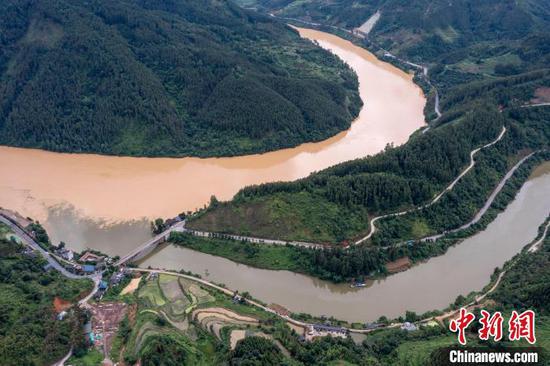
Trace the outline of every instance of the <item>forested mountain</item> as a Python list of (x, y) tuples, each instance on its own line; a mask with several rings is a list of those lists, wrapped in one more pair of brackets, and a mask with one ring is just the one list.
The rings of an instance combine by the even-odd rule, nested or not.
[(297, 145), (302, 142), (323, 139), (348, 127), (360, 108), (356, 75), (336, 57), (305, 40), (290, 28), (263, 15), (242, 9), (229, 1), (209, 0), (41, 0), (0, 0), (0, 144), (64, 151), (133, 155), (225, 155), (249, 153)]
[[(368, 220), (375, 216), (426, 203), (445, 187), (468, 164), (470, 151), (494, 139), (503, 125), (509, 129), (502, 141), (477, 157), (482, 162), (436, 205), (416, 213), (381, 221), (378, 232), (372, 237), (372, 244), (383, 245), (418, 238), (458, 227), (474, 216), (494, 187), (514, 162), (529, 151), (548, 148), (550, 142), (549, 107), (523, 108), (526, 104), (535, 104), (550, 91), (550, 5), (544, 1), (406, 1), (275, 1), (245, 1), (245, 6), (256, 6), (259, 10), (272, 12), (278, 16), (297, 18), (320, 24), (320, 28), (338, 33), (376, 52), (379, 57), (417, 72), (416, 79), (430, 96), (434, 96), (434, 86), (439, 91), (442, 116), (434, 122), (432, 97), (427, 112), (432, 125), (428, 133), (415, 135), (403, 146), (388, 149), (378, 155), (341, 164), (292, 183), (277, 183), (245, 188), (230, 203), (217, 203), (201, 214), (190, 225), (199, 229), (225, 233), (243, 233), (261, 237), (334, 243), (353, 240), (368, 230)], [(333, 27), (344, 27), (349, 30), (359, 25), (378, 10), (382, 14), (371, 35), (349, 34)], [(428, 78), (416, 69), (387, 54), (387, 49), (402, 58), (429, 66)], [(346, 17), (351, 12), (364, 15), (361, 19)], [(544, 160), (548, 155), (538, 155)]]
[(427, 0), (406, 1), (400, 0), (344, 0), (335, 2), (326, 0), (239, 0), (244, 6), (257, 8), (263, 12), (269, 12), (281, 17), (287, 17), (352, 30), (358, 28), (377, 12), (380, 16), (364, 41), (370, 49), (382, 49), (381, 56), (387, 51), (400, 57), (432, 67), (429, 75), (443, 87), (465, 80), (479, 79), (486, 75), (502, 76), (520, 73), (539, 67), (547, 67), (550, 63), (550, 35), (548, 31), (550, 24), (550, 2), (543, 0), (487, 0), (483, 1), (469, 0), (457, 1), (437, 0), (433, 1)]
[[(438, 0), (433, 1), (427, 0), (406, 1), (400, 0), (344, 0), (336, 2), (325, 0), (307, 0), (303, 1), (285, 0), (237, 0), (245, 6), (258, 8), (262, 11), (268, 11), (279, 16), (293, 17), (307, 21), (350, 29), (358, 28), (379, 10), (380, 16), (369, 35), (379, 41), (384, 41), (387, 47), (396, 51), (409, 51), (418, 46), (424, 47), (426, 43), (439, 43), (440, 51), (445, 52), (453, 48), (459, 48), (482, 41), (518, 40), (529, 34), (543, 35), (550, 19), (550, 4), (543, 0), (487, 0), (482, 2), (473, 0), (454, 1)], [(426, 56), (438, 57), (436, 52), (428, 55), (423, 54), (424, 60)], [(437, 37), (437, 42), (431, 42)]]

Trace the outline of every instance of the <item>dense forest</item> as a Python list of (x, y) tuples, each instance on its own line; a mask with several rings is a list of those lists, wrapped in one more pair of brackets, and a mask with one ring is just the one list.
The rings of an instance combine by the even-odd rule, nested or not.
[[(346, 15), (353, 10), (354, 14), (363, 14), (365, 20), (378, 9), (383, 14), (368, 38), (346, 36), (391, 62), (398, 62), (384, 53), (388, 50), (399, 56), (428, 66), (429, 84), (422, 74), (415, 78), (428, 94), (429, 101), (426, 112), (432, 128), (427, 133), (413, 135), (405, 146), (389, 147), (377, 155), (340, 164), (295, 182), (284, 182), (248, 187), (240, 191), (231, 202), (218, 202), (191, 220), (190, 227), (208, 231), (227, 233), (241, 233), (260, 237), (344, 244), (358, 238), (369, 229), (368, 221), (373, 217), (426, 203), (444, 188), (468, 164), (470, 151), (494, 139), (503, 125), (508, 130), (501, 142), (478, 153), (476, 167), (436, 204), (425, 210), (379, 222), (380, 229), (370, 243), (383, 246), (406, 240), (412, 240), (458, 227), (474, 216), (494, 187), (512, 165), (528, 152), (548, 149), (550, 138), (548, 107), (524, 108), (526, 104), (535, 103), (537, 96), (550, 90), (550, 79), (548, 39), (550, 26), (550, 10), (545, 2), (535, 0), (523, 2), (502, 1), (472, 2), (417, 1), (413, 2), (387, 1), (362, 2), (288, 1), (260, 1), (242, 1), (244, 6), (289, 17), (321, 22), (320, 28), (339, 32), (322, 25), (352, 28), (364, 22)], [(433, 87), (439, 91), (442, 116), (436, 120), (433, 108)], [(433, 53), (428, 49), (439, 42), (448, 42), (447, 46)], [(548, 159), (547, 154), (539, 154), (536, 159)], [(441, 24), (448, 24), (450, 29), (443, 29)], [(456, 36), (444, 38), (450, 32)], [(393, 12), (384, 13), (386, 7)]]
[[(412, 214), (379, 222), (380, 231), (374, 239), (377, 243), (386, 245), (396, 241), (413, 239), (457, 227), (472, 217), (501, 178), (515, 161), (527, 151), (545, 148), (550, 140), (547, 112), (543, 109), (534, 110), (520, 109), (504, 114), (488, 106), (478, 106), (460, 117), (460, 122), (444, 124), (429, 133), (415, 136), (404, 146), (389, 149), (375, 156), (341, 164), (295, 182), (267, 184), (245, 188), (239, 192), (231, 202), (216, 203), (190, 221), (189, 227), (201, 230), (226, 233), (242, 233), (259, 237), (332, 243), (341, 243), (355, 239), (368, 230), (368, 220), (380, 214), (397, 211), (427, 202), (444, 188), (468, 164), (470, 151), (494, 139), (503, 125), (508, 126), (508, 131), (501, 142), (478, 155), (475, 169), (465, 177), (435, 205)], [(390, 227), (385, 222), (392, 221), (400, 222)], [(401, 225), (405, 220), (409, 220), (410, 225)]]
[(107, 1), (59, 0), (38, 1), (2, 0), (0, 5), (0, 144), (40, 148), (57, 151), (149, 156), (216, 155), (232, 155), (272, 150), (326, 138), (348, 127), (361, 106), (355, 73), (335, 56), (299, 36), (296, 31), (263, 15), (242, 9), (231, 2), (212, 0), (205, 1), (187, 0), (173, 1), (139, 0)]
[[(0, 234), (0, 364), (8, 366), (33, 365), (48, 365), (62, 358), (72, 346), (76, 353), (87, 347), (82, 329), (84, 318), (84, 314), (76, 309), (67, 317), (61, 321), (57, 320), (53, 305), (55, 297), (68, 301), (75, 301), (81, 293), (91, 290), (91, 282), (85, 282), (78, 280), (68, 280), (55, 271), (48, 271), (44, 269), (47, 262), (41, 258), (22, 253), (23, 247), (12, 241), (4, 239)], [(1, 235), (4, 227), (0, 228)]]
[(279, 16), (292, 18), (350, 29), (358, 28), (378, 11), (380, 16), (368, 36), (369, 40), (400, 56), (422, 62), (431, 62), (444, 65), (452, 65), (452, 72), (473, 74), (482, 70), (503, 74), (514, 73), (523, 67), (531, 68), (535, 63), (539, 66), (548, 65), (548, 34), (547, 29), (550, 18), (550, 6), (547, 1), (541, 0), (514, 1), (510, 0), (463, 1), (429, 0), (406, 1), (398, 0), (376, 0), (368, 1), (346, 0), (339, 1), (319, 0), (237, 0), (240, 4)]

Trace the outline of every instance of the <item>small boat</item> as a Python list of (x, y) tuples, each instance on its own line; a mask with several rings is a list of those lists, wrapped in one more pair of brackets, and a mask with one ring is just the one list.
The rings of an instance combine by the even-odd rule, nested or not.
[(367, 283), (361, 282), (355, 282), (350, 285), (351, 288), (359, 288), (368, 286), (365, 284)]

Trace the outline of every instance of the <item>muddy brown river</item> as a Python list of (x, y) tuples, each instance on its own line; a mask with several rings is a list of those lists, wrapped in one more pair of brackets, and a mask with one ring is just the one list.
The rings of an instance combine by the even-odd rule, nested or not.
[(524, 185), (512, 203), (483, 231), (450, 248), (444, 255), (433, 258), (406, 271), (370, 283), (370, 288), (351, 289), (348, 284), (334, 284), (307, 276), (286, 271), (263, 270), (235, 263), (225, 259), (174, 246), (166, 246), (139, 265), (146, 267), (189, 270), (217, 283), (223, 283), (230, 288), (245, 291), (267, 303), (273, 302), (282, 305), (295, 312), (306, 312), (311, 314), (333, 316), (340, 319), (362, 322), (375, 320), (382, 316), (397, 317), (409, 310), (419, 313), (444, 308), (454, 301), (458, 295), (481, 290), (489, 281), (490, 276), (495, 269), (511, 258), (536, 237), (537, 230), (550, 212), (550, 165), (546, 165), (546, 169)]
[[(347, 62), (358, 74), (364, 107), (350, 129), (324, 141), (264, 154), (227, 158), (137, 158), (76, 154), (61, 154), (37, 150), (0, 147), (0, 165), (4, 173), (0, 184), (0, 206), (13, 209), (39, 220), (46, 226), (55, 244), (62, 239), (72, 249), (95, 248), (111, 254), (125, 254), (150, 237), (149, 220), (158, 217), (167, 217), (205, 205), (213, 193), (220, 199), (229, 199), (243, 186), (264, 182), (297, 179), (337, 163), (379, 152), (389, 143), (402, 144), (416, 130), (424, 125), (423, 109), (425, 101), (421, 91), (412, 81), (411, 76), (377, 59), (367, 51), (335, 36), (317, 31), (300, 29), (302, 36), (315, 40)], [(266, 302), (276, 302), (292, 310), (333, 316), (352, 321), (367, 321), (376, 319), (381, 315), (398, 316), (408, 309), (420, 312), (446, 306), (460, 294), (479, 289), (486, 284), (493, 269), (514, 255), (525, 244), (535, 236), (536, 229), (550, 211), (550, 169), (542, 168), (533, 179), (524, 186), (513, 203), (486, 230), (440, 256), (410, 270), (373, 283), (368, 288), (351, 289), (346, 285), (336, 285), (291, 272), (261, 270), (234, 263), (225, 259), (170, 246), (151, 256), (144, 264), (169, 269), (187, 269), (233, 288), (249, 292)]]
[(110, 253), (126, 253), (149, 235), (148, 220), (158, 217), (168, 217), (203, 206), (213, 194), (220, 199), (229, 199), (243, 186), (265, 182), (297, 179), (337, 163), (379, 152), (389, 143), (403, 144), (413, 132), (424, 125), (423, 109), (425, 100), (420, 88), (413, 83), (411, 76), (386, 63), (379, 61), (369, 52), (335, 36), (317, 31), (302, 29), (302, 36), (315, 40), (346, 61), (357, 73), (360, 84), (360, 94), (365, 105), (350, 129), (322, 142), (304, 144), (297, 147), (263, 154), (226, 158), (147, 158), (117, 157), (83, 154), (62, 154), (37, 150), (0, 147), (0, 165), (4, 173), (0, 185), (0, 206), (13, 209), (44, 223), (55, 243), (62, 239), (74, 248), (94, 247)]

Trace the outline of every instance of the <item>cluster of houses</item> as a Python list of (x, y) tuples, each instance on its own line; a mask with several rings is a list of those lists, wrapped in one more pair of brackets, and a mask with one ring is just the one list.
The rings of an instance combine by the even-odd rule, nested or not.
[[(312, 324), (307, 327), (303, 340), (308, 341), (312, 341), (314, 338), (319, 337), (331, 336), (333, 337), (344, 338), (348, 337), (349, 332), (346, 328), (335, 326), (328, 325), (324, 324)], [(404, 322), (400, 328), (408, 332), (412, 332), (418, 330), (418, 327), (414, 323), (408, 322)], [(369, 323), (365, 324), (365, 329), (377, 329), (385, 327), (385, 325), (381, 323)]]
[(107, 264), (110, 264), (111, 258), (100, 255), (90, 251), (87, 251), (79, 257), (71, 250), (62, 247), (55, 250), (54, 254), (58, 257), (64, 260), (65, 264), (69, 266), (67, 269), (76, 274), (91, 274), (97, 271), (103, 270)]
[(320, 324), (311, 324), (306, 331), (304, 337), (305, 341), (311, 341), (315, 338), (329, 336), (341, 338), (348, 338), (348, 331), (346, 328), (335, 326)]
[(130, 271), (124, 268), (120, 268), (120, 269), (112, 274), (108, 282), (103, 280), (99, 283), (97, 292), (95, 293), (94, 298), (99, 301), (103, 296), (109, 287), (115, 286), (119, 284), (123, 281), (125, 277), (129, 276), (131, 273)]

